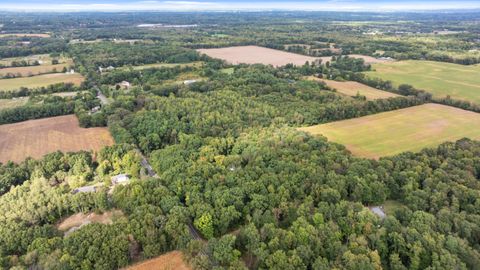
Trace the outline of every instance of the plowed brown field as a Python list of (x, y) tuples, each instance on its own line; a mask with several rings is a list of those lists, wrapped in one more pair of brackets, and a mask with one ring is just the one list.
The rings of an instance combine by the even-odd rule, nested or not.
[(76, 117), (73, 115), (62, 116), (40, 119), (11, 124), (0, 125), (0, 162), (4, 163), (10, 160), (16, 162), (20, 162), (29, 157), (40, 158), (46, 154), (59, 150), (65, 152), (85, 150), (90, 150), (97, 151), (107, 145), (112, 145), (114, 142), (107, 128), (81, 128)]

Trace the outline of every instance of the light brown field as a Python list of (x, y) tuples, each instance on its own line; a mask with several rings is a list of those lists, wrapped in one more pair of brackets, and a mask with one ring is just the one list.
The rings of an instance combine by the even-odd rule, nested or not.
[(97, 151), (106, 146), (114, 143), (112, 138), (107, 128), (81, 128), (75, 115), (68, 115), (66, 116), (61, 116), (21, 122), (12, 124), (0, 125), (0, 162), (4, 163), (10, 160), (18, 163), (29, 157), (40, 158), (46, 154), (59, 150), (66, 152), (71, 152), (83, 150), (90, 150)]
[(118, 210), (114, 210), (112, 211), (104, 212), (103, 214), (89, 213), (88, 214), (80, 213), (75, 214), (63, 220), (57, 225), (57, 229), (62, 231), (66, 231), (72, 228), (77, 227), (91, 223), (112, 224), (115, 217), (119, 217), (123, 215), (122, 211)]
[(179, 251), (172, 251), (157, 257), (125, 268), (127, 270), (192, 270), (192, 268), (185, 263), (183, 259), (183, 253)]
[(0, 34), (0, 38), (7, 37), (33, 37), (46, 38), (50, 37), (50, 34), (40, 33), (35, 34), (21, 33), (10, 33), (8, 34)]
[(300, 130), (316, 135), (324, 135), (330, 140), (344, 145), (355, 155), (368, 158), (376, 158), (398, 154), (407, 151), (418, 151), (427, 147), (434, 147), (446, 141), (455, 141), (463, 138), (480, 139), (480, 114), (448, 106), (436, 104), (427, 104), (408, 108), (366, 116), (358, 118), (301, 128)]
[(290, 63), (298, 66), (305, 64), (306, 61), (313, 62), (320, 58), (311, 57), (267, 48), (256, 46), (237, 46), (235, 47), (230, 47), (214, 49), (198, 49), (197, 51), (213, 58), (221, 59), (231, 64), (260, 64), (271, 65), (276, 67), (285, 65)]
[(4, 76), (9, 73), (16, 75), (19, 74), (22, 76), (29, 76), (42, 74), (46, 73), (57, 72), (62, 72), (63, 68), (67, 68), (73, 64), (73, 62), (71, 61), (66, 61), (68, 62), (54, 65), (42, 65), (34, 66), (20, 67), (16, 67), (6, 68), (0, 69), (0, 76)]
[(321, 79), (314, 77), (308, 77), (308, 79), (313, 80), (324, 82), (327, 86), (333, 89), (337, 90), (337, 92), (341, 93), (348, 96), (355, 96), (359, 94), (366, 97), (368, 101), (369, 100), (384, 99), (392, 97), (399, 97), (399, 95), (385, 91), (379, 90), (363, 84), (357, 82), (351, 81), (342, 82), (331, 80)]
[[(34, 61), (38, 61), (43, 65), (47, 65), (51, 64), (52, 56), (51, 58), (49, 54), (35, 54), (37, 55), (32, 55), (21, 57), (16, 57), (6, 58), (0, 59), (0, 65), (6, 66), (10, 66), (11, 65), (13, 61), (20, 61), (24, 60), (28, 62), (29, 63), (33, 63)], [(60, 64), (64, 62), (62, 58), (61, 57), (60, 62)]]

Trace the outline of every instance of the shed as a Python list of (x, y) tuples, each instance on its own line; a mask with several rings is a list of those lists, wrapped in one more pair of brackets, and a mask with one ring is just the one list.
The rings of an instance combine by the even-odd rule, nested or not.
[(126, 174), (118, 174), (120, 175), (113, 176), (111, 179), (113, 185), (121, 184), (125, 184), (129, 182), (130, 180), (129, 176)]

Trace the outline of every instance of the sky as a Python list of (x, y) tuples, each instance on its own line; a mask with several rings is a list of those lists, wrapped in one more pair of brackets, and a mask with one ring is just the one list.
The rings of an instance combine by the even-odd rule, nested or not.
[(310, 10), (339, 11), (383, 11), (426, 10), (465, 9), (480, 9), (480, 0), (462, 0), (458, 1), (446, 0), (425, 0), (415, 1), (409, 0), (405, 1), (393, 0), (322, 0), (318, 1), (304, 0), (297, 1), (289, 0), (271, 1), (273, 0), (249, 0), (245, 1), (219, 0), (0, 0), (0, 10), (23, 11), (137, 11), (143, 10), (152, 11), (215, 11), (238, 10), (246, 11), (249, 10)]

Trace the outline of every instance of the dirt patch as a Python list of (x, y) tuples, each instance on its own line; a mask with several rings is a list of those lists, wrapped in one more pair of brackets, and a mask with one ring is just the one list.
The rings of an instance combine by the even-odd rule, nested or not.
[(97, 151), (106, 146), (114, 143), (112, 138), (107, 128), (81, 128), (76, 117), (72, 115), (63, 116), (32, 120), (12, 124), (0, 125), (0, 162), (4, 163), (10, 160), (16, 162), (20, 162), (26, 159), (27, 157), (40, 158), (46, 154), (59, 150), (65, 152), (72, 152), (84, 150), (90, 150)]
[(127, 270), (185, 270), (189, 270), (193, 269), (183, 260), (183, 253), (179, 251), (174, 251), (167, 253), (158, 257), (133, 265), (124, 269)]
[(213, 58), (221, 59), (231, 64), (260, 64), (271, 65), (276, 67), (288, 64), (293, 64), (299, 66), (305, 64), (306, 61), (313, 62), (319, 59), (319, 58), (301, 55), (267, 48), (256, 46), (239, 46), (235, 47), (230, 47), (215, 49), (202, 49), (196, 50)]
[(102, 214), (90, 213), (86, 214), (82, 213), (78, 213), (71, 216), (67, 218), (57, 225), (57, 230), (65, 231), (66, 235), (83, 226), (91, 223), (112, 224), (114, 218), (123, 216), (123, 213), (119, 210), (115, 210), (107, 212)]

